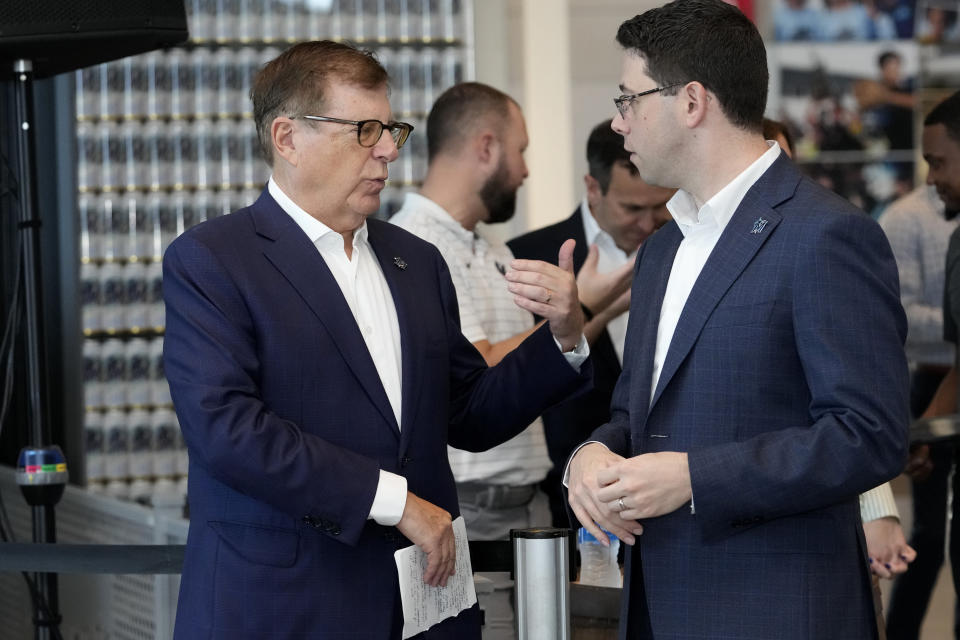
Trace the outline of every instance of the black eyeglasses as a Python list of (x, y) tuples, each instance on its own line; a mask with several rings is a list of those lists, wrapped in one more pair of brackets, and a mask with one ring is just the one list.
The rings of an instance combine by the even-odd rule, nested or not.
[(634, 100), (647, 95), (663, 91), (681, 85), (681, 83), (659, 87), (633, 94), (623, 95), (613, 99), (613, 101), (621, 117), (626, 119), (627, 110)]
[(366, 147), (373, 147), (380, 139), (384, 130), (388, 130), (398, 150), (403, 146), (414, 127), (408, 123), (398, 122), (384, 123), (376, 119), (356, 121), (323, 116), (307, 115), (302, 115), (301, 118), (314, 121), (327, 122), (356, 125), (359, 145)]

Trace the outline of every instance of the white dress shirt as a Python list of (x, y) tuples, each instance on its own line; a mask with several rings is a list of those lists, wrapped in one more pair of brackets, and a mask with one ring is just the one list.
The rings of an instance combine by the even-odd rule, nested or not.
[[(598, 257), (597, 272), (602, 273), (607, 273), (621, 267), (631, 261), (636, 254), (636, 250), (628, 254), (618, 247), (613, 237), (599, 226), (590, 209), (585, 196), (580, 207), (587, 245), (596, 244), (598, 248)], [(619, 361), (622, 367), (629, 312), (625, 311), (608, 322), (606, 327)]]
[(950, 235), (960, 222), (960, 217), (947, 221), (944, 211), (945, 207), (933, 186), (921, 185), (886, 208), (878, 220), (890, 243), (899, 273), (901, 302), (907, 315), (908, 330), (905, 348), (910, 366), (925, 365), (951, 366), (954, 361), (954, 345), (943, 338), (944, 317), (943, 310), (945, 282), (945, 260)]
[[(399, 426), (400, 423), (402, 395), (401, 350), (399, 323), (392, 295), (373, 250), (368, 241), (368, 230), (365, 224), (353, 233), (352, 255), (348, 258), (344, 249), (344, 237), (310, 215), (290, 199), (279, 187), (271, 176), (268, 182), (268, 192), (280, 206), (309, 237), (333, 275), (356, 321), (377, 371)], [(405, 478), (381, 469), (378, 487), (368, 517), (385, 526), (396, 525), (402, 517), (407, 495), (407, 482)]]

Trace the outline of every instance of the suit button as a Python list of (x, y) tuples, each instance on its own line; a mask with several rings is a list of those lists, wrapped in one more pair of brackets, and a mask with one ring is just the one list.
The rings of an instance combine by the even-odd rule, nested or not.
[(341, 528), (338, 526), (334, 525), (330, 530), (329, 532), (334, 536), (338, 536), (341, 532)]
[(317, 519), (312, 516), (308, 515), (302, 518), (302, 521), (306, 524), (315, 528), (319, 528), (319, 523)]
[(404, 456), (406, 457), (402, 457), (400, 463), (401, 463), (401, 467), (405, 467), (413, 460), (409, 457)]

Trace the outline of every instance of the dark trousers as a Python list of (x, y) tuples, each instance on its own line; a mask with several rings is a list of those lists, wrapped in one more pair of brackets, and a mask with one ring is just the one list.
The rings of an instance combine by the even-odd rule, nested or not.
[(552, 526), (560, 528), (569, 528), (573, 525), (568, 517), (567, 504), (565, 497), (565, 493), (562, 488), (562, 477), (565, 461), (558, 464), (554, 460), (554, 465), (540, 485), (541, 490), (547, 495), (551, 516)]
[[(917, 557), (906, 572), (895, 580), (889, 604), (886, 627), (888, 640), (917, 640), (930, 598), (943, 562), (947, 522), (948, 487), (957, 458), (956, 446), (952, 442), (929, 446), (933, 469), (929, 477), (921, 481), (911, 480), (913, 503), (913, 527), (909, 543), (917, 551)], [(949, 554), (955, 589), (960, 582), (960, 479), (955, 473), (952, 480), (953, 502), (953, 525), (950, 532)], [(926, 374), (921, 371), (914, 374), (911, 385), (911, 410), (915, 416), (925, 410), (943, 375)], [(960, 630), (956, 626), (960, 616), (955, 616), (955, 636), (960, 640)]]

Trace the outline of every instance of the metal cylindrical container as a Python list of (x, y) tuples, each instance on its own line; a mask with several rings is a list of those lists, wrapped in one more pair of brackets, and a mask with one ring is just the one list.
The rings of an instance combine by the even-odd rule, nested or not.
[(568, 640), (571, 636), (570, 600), (570, 568), (569, 564), (570, 544), (569, 530), (560, 528), (534, 528), (511, 530), (511, 540), (513, 545), (517, 620), (519, 640)]

